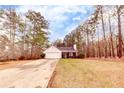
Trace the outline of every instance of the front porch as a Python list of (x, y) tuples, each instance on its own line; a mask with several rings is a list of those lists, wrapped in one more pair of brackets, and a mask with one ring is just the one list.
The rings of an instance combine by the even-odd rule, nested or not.
[(77, 56), (77, 52), (62, 52), (62, 58), (76, 58)]

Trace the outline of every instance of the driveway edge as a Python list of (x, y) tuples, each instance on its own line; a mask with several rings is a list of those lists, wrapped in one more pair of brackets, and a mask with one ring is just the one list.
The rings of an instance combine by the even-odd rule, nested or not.
[(60, 59), (57, 59), (56, 63), (51, 72), (51, 74), (47, 82), (44, 87), (44, 88), (48, 88), (48, 85), (52, 77), (56, 67)]

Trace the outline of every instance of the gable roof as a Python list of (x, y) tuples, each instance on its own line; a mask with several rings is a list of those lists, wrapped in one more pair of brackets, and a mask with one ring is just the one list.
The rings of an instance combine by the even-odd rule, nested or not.
[(50, 47), (44, 51), (44, 53), (53, 52), (61, 52), (59, 53), (64, 52), (77, 52), (77, 50), (76, 50), (72, 47), (58, 47), (52, 46)]
[(57, 47), (60, 51), (65, 52), (77, 52), (77, 50), (76, 50), (72, 47)]
[(50, 47), (44, 51), (44, 53), (53, 52), (61, 52), (59, 49), (54, 46), (52, 46)]

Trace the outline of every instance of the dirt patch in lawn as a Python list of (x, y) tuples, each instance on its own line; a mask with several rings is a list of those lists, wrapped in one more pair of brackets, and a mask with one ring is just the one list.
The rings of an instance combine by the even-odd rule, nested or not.
[(124, 87), (124, 63), (120, 62), (119, 63), (117, 62), (110, 61), (92, 60), (74, 59), (61, 59), (57, 66), (55, 70), (55, 74), (53, 74), (54, 76), (52, 77), (48, 87), (53, 88), (117, 88)]

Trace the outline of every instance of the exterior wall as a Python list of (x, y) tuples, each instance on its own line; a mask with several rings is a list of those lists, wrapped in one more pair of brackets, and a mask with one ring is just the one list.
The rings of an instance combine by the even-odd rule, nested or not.
[(61, 51), (57, 48), (53, 46), (52, 46), (43, 52), (45, 53), (45, 58), (62, 58), (62, 56)]
[(48, 52), (47, 54), (46, 52), (45, 58), (62, 58), (62, 54), (59, 52)]

